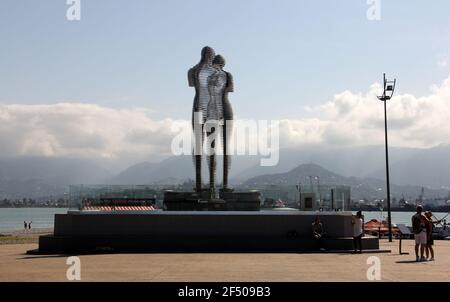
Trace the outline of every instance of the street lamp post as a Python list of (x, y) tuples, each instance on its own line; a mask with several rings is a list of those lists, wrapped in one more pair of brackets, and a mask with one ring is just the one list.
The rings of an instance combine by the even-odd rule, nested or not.
[(387, 110), (386, 105), (387, 101), (391, 99), (394, 93), (396, 82), (396, 78), (392, 81), (387, 81), (385, 74), (383, 74), (383, 95), (377, 98), (384, 103), (384, 107), (385, 141), (385, 147), (386, 169), (387, 195), (387, 201), (388, 223), (388, 230), (389, 242), (392, 242), (392, 231), (391, 218), (390, 197), (390, 189), (389, 166), (388, 142), (387, 127)]

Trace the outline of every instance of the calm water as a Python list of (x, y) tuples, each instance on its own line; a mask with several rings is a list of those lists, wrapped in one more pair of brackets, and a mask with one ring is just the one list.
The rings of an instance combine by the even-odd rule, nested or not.
[[(393, 212), (391, 213), (392, 223), (397, 224), (404, 224), (410, 226), (411, 224), (411, 217), (416, 213), (414, 212)], [(387, 212), (363, 212), (365, 222), (367, 222), (372, 219), (383, 220), (387, 220)], [(444, 217), (448, 213), (445, 213), (433, 212), (433, 214), (436, 218), (440, 219)], [(447, 219), (450, 220), (449, 216)]]
[[(23, 221), (32, 221), (32, 228), (52, 228), (54, 223), (54, 214), (66, 213), (68, 209), (60, 208), (0, 208), (0, 232), (16, 230), (20, 230), (23, 229)], [(392, 212), (392, 219), (393, 223), (410, 225), (411, 217), (414, 213), (412, 212)], [(383, 212), (381, 217), (381, 212), (363, 212), (366, 222), (372, 219), (386, 219), (387, 213)], [(434, 213), (435, 216), (440, 219), (446, 215), (446, 213)]]
[(68, 209), (62, 208), (0, 208), (0, 232), (16, 230), (20, 230), (23, 229), (23, 221), (32, 222), (32, 228), (53, 228), (54, 220), (54, 214), (68, 213), (67, 212)]

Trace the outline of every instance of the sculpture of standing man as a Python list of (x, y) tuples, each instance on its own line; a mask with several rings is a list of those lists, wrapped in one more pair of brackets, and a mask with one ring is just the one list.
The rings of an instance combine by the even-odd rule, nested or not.
[[(230, 159), (228, 147), (228, 141), (231, 137), (232, 129), (233, 112), (228, 97), (228, 93), (234, 91), (232, 75), (224, 70), (225, 61), (223, 57), (219, 55), (215, 56), (214, 50), (207, 46), (202, 49), (200, 62), (188, 71), (188, 81), (190, 87), (195, 87), (195, 93), (192, 115), (192, 124), (194, 131), (194, 160), (196, 175), (196, 192), (202, 192), (202, 178), (201, 171), (203, 146), (205, 135), (205, 129), (208, 137), (221, 135), (224, 158), (223, 181), (223, 190), (228, 190), (228, 174), (230, 167)], [(214, 138), (208, 148), (211, 148), (208, 154), (208, 160), (210, 179), (210, 185), (209, 190), (211, 199), (216, 198), (215, 183), (216, 165), (215, 150), (216, 146)]]

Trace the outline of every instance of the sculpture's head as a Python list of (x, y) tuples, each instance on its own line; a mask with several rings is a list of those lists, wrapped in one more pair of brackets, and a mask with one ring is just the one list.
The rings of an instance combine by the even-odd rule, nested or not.
[(202, 49), (201, 56), (201, 61), (204, 62), (212, 63), (213, 59), (214, 59), (215, 53), (214, 49), (208, 46), (206, 46)]
[(216, 55), (214, 58), (213, 63), (212, 61), (213, 65), (219, 66), (218, 67), (222, 68), (224, 67), (226, 62), (225, 61), (224, 57), (220, 55)]

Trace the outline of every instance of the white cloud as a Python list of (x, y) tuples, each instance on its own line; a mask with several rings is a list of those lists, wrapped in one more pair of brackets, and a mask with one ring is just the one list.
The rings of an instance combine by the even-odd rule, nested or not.
[[(290, 145), (295, 144), (320, 143), (331, 144), (363, 145), (384, 144), (384, 116), (382, 103), (375, 96), (380, 93), (382, 87), (378, 84), (373, 84), (365, 94), (347, 91), (337, 94), (330, 102), (314, 108), (309, 108), (309, 114), (316, 118), (297, 121), (287, 120), (280, 122), (286, 132), (283, 137), (287, 142), (282, 141), (281, 145), (286, 144)], [(444, 143), (450, 143), (450, 77), (439, 86), (435, 86), (430, 95), (419, 98), (409, 94), (398, 95), (388, 102), (388, 116), (389, 138), (391, 146), (430, 147)]]
[[(190, 121), (175, 121), (171, 119), (153, 120), (146, 115), (147, 110), (142, 108), (120, 109), (109, 108), (91, 104), (67, 103), (50, 105), (30, 105), (0, 104), (0, 138), (3, 156), (41, 155), (48, 156), (71, 156), (136, 161), (170, 155), (171, 141), (175, 134), (172, 130), (174, 124), (190, 128)], [(384, 143), (383, 105), (375, 96), (380, 93), (380, 84), (373, 84), (365, 94), (346, 91), (336, 94), (332, 100), (322, 105), (309, 109), (308, 115), (313, 118), (280, 121), (280, 147), (292, 147), (307, 144), (344, 145), (375, 145)], [(435, 86), (429, 96), (419, 97), (408, 94), (395, 96), (388, 104), (389, 136), (391, 146), (429, 147), (443, 143), (450, 143), (450, 77), (439, 86)]]
[(3, 156), (68, 156), (118, 159), (122, 156), (134, 156), (138, 158), (147, 158), (152, 155), (168, 155), (170, 151), (171, 129), (174, 121), (170, 119), (155, 121), (147, 117), (145, 109), (136, 108), (128, 109), (114, 109), (91, 104), (67, 103), (62, 103), (51, 105), (0, 105), (0, 138)]

